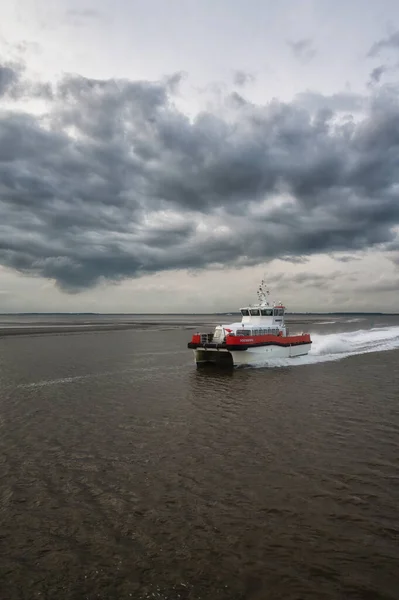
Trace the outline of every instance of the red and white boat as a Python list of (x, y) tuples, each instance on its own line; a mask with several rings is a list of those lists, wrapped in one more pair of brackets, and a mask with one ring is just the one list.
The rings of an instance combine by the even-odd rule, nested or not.
[(281, 302), (269, 304), (268, 299), (269, 293), (263, 280), (258, 290), (258, 303), (241, 309), (242, 321), (224, 325), (216, 326), (214, 333), (195, 333), (187, 347), (194, 350), (196, 364), (211, 363), (233, 367), (237, 366), (266, 364), (270, 360), (276, 358), (292, 358), (308, 354), (311, 348), (311, 339), (308, 333), (290, 334), (285, 325), (285, 308)]

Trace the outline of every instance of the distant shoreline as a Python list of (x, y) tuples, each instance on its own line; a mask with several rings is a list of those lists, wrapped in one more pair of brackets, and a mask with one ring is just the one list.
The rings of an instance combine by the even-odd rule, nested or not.
[[(241, 314), (238, 312), (227, 312), (205, 313), (104, 313), (82, 312), (20, 312), (16, 313), (0, 313), (0, 317), (5, 316), (17, 317), (18, 316), (56, 316), (60, 317), (71, 316), (104, 316), (108, 317), (117, 316), (138, 317), (173, 316), (197, 316), (201, 317), (206, 316), (235, 316)], [(307, 315), (308, 316), (394, 316), (398, 316), (399, 313), (381, 312), (344, 312), (286, 312), (286, 315), (299, 316)]]
[[(7, 314), (0, 314), (0, 338), (19, 336), (60, 335), (95, 332), (134, 331), (156, 330), (160, 331), (171, 330), (203, 330), (214, 328), (215, 324), (232, 322), (239, 319), (239, 315), (234, 313), (224, 314), (182, 314), (175, 315), (169, 314), (145, 314), (73, 313), (19, 313)], [(286, 323), (288, 327), (297, 325), (303, 327), (314, 325), (321, 319), (331, 319), (332, 324), (335, 317), (373, 317), (396, 316), (395, 314), (381, 313), (287, 313)], [(12, 317), (11, 319), (1, 321), (1, 317)], [(40, 317), (48, 317), (41, 321)], [(89, 317), (103, 317), (98, 319)]]

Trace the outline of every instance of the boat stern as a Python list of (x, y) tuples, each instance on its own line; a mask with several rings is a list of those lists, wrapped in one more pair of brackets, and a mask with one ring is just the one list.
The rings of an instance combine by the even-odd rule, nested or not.
[(188, 348), (193, 350), (194, 354), (195, 363), (199, 366), (209, 363), (224, 367), (233, 367), (234, 363), (232, 355), (228, 350), (225, 343), (216, 341), (213, 333), (197, 333), (192, 336), (191, 342), (188, 343)]

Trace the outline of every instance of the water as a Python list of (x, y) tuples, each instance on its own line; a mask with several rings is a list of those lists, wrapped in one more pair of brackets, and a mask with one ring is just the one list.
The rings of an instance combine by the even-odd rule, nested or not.
[[(186, 344), (194, 328), (218, 322), (221, 317), (99, 316), (64, 317), (62, 325), (74, 324), (69, 333), (60, 330), (58, 317), (1, 317), (0, 329), (12, 334), (0, 339), (0, 581), (1, 599), (153, 599), (163, 600), (364, 599), (397, 599), (399, 547), (399, 371), (399, 317), (291, 317), (304, 322), (290, 325), (290, 330), (310, 330), (314, 341), (310, 356), (253, 369), (220, 372), (213, 368), (197, 370)], [(123, 324), (124, 330), (99, 330), (105, 321), (108, 328)], [(42, 323), (56, 334), (41, 334)]]

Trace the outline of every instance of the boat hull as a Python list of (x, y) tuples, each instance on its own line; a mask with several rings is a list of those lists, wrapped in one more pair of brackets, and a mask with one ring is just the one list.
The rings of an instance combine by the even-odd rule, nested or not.
[(213, 363), (220, 366), (233, 367), (267, 364), (268, 361), (277, 358), (293, 358), (308, 354), (311, 348), (311, 342), (291, 346), (273, 345), (257, 346), (243, 350), (229, 350), (226, 348), (197, 348), (193, 350), (196, 364), (200, 365), (208, 363)]

